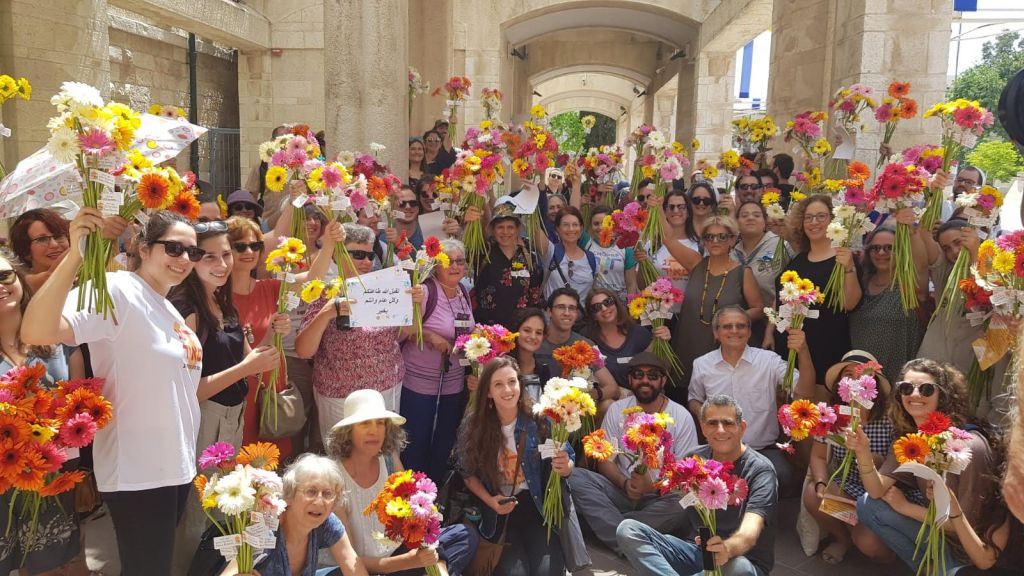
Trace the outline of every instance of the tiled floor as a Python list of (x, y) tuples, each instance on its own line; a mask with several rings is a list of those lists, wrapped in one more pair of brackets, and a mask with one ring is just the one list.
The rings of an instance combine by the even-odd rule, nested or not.
[[(779, 532), (776, 542), (776, 561), (772, 576), (911, 576), (912, 572), (900, 563), (881, 565), (874, 564), (854, 550), (850, 551), (843, 563), (835, 566), (825, 564), (818, 556), (808, 558), (801, 549), (794, 529), (799, 502), (796, 498), (781, 501), (779, 525), (783, 527)], [(96, 575), (116, 576), (118, 571), (113, 532), (108, 516), (96, 516), (86, 523), (86, 550), (90, 568)], [(576, 572), (573, 576), (614, 576), (635, 574), (627, 562), (612, 553), (601, 545), (591, 540), (590, 551), (594, 565), (588, 569)]]

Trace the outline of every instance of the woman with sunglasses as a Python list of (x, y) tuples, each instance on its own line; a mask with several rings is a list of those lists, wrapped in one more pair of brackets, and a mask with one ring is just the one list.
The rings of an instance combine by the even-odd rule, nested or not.
[[(189, 327), (198, 337), (203, 349), (203, 364), (198, 391), (201, 418), (199, 426), (197, 446), (202, 449), (217, 442), (226, 442), (236, 447), (242, 446), (245, 401), (248, 390), (246, 378), (270, 370), (281, 361), (276, 349), (268, 345), (256, 347), (247, 343), (235, 309), (229, 283), (234, 255), (228, 239), (228, 224), (220, 220), (195, 224), (198, 245), (203, 254), (183, 283), (172, 288), (169, 297)], [(175, 548), (175, 572), (186, 572), (208, 520), (194, 492), (190, 492), (183, 520), (178, 527)], [(287, 315), (281, 315), (274, 326), (275, 332), (284, 334), (290, 330)]]
[[(785, 268), (797, 272), (801, 278), (809, 279), (820, 289), (824, 289), (837, 262), (843, 267), (847, 276), (843, 306), (838, 312), (825, 305), (817, 306), (819, 317), (803, 324), (808, 342), (816, 343), (811, 348), (811, 356), (816, 374), (824, 375), (829, 367), (840, 361), (843, 355), (850, 349), (849, 312), (855, 308), (861, 299), (861, 287), (857, 280), (855, 263), (849, 248), (834, 248), (831, 241), (825, 234), (832, 219), (832, 198), (826, 195), (812, 195), (792, 206), (788, 217), (789, 243), (797, 253)], [(780, 334), (770, 325), (764, 336), (763, 346), (784, 355), (787, 351), (786, 334)], [(823, 387), (819, 387), (817, 394), (823, 399), (826, 393)], [(782, 288), (780, 282), (776, 278), (774, 294)]]
[[(967, 567), (1006, 569), (1012, 567), (1019, 573), (1020, 564), (1009, 564), (1000, 552), (1005, 551), (1020, 558), (1020, 546), (1009, 540), (1011, 530), (1020, 538), (1019, 524), (1015, 526), (1004, 511), (999, 523), (986, 510), (1004, 505), (999, 495), (998, 471), (1005, 461), (1005, 447), (998, 433), (985, 433), (969, 416), (966, 409), (966, 387), (963, 375), (951, 365), (927, 359), (915, 359), (907, 363), (901, 371), (888, 412), (897, 438), (916, 431), (936, 411), (945, 414), (956, 427), (967, 431), (970, 462), (962, 473), (948, 475), (944, 486), (938, 486), (909, 474), (894, 472), (898, 465), (894, 451), (890, 450), (881, 468), (877, 470), (871, 456), (869, 441), (862, 428), (846, 434), (846, 444), (856, 455), (858, 469), (866, 491), (857, 502), (857, 519), (881, 539), (912, 570), (917, 569), (921, 556), (915, 545), (919, 530), (926, 516), (928, 500), (937, 490), (947, 490), (951, 499), (948, 520), (944, 526), (947, 542), (944, 565), (948, 574), (957, 574)], [(975, 572), (968, 568), (962, 573)]]
[(893, 254), (892, 250), (895, 238), (895, 227), (889, 223), (878, 228), (867, 236), (862, 262), (860, 282), (863, 294), (861, 300), (849, 317), (851, 343), (854, 348), (871, 352), (881, 363), (886, 376), (893, 381), (898, 377), (899, 368), (909, 360), (916, 357), (922, 336), (919, 318), (914, 314), (907, 314), (903, 311), (898, 288), (892, 285)]
[[(198, 339), (166, 296), (172, 287), (182, 283), (202, 256), (193, 227), (179, 215), (163, 211), (151, 215), (141, 234), (139, 250), (140, 264), (136, 271), (107, 273), (107, 286), (114, 305), (115, 318), (78, 309), (78, 289), (72, 288), (83, 259), (80, 250), (70, 250), (28, 305), (22, 326), (22, 341), (37, 346), (90, 344), (91, 363), (96, 377), (104, 378), (103, 395), (113, 404), (114, 424), (97, 431), (93, 445), (95, 477), (114, 524), (122, 570), (126, 574), (171, 575), (175, 531), (196, 473), (196, 441), (200, 417), (197, 393), (201, 377), (202, 349)], [(104, 226), (100, 211), (83, 207), (70, 226), (70, 245), (77, 246), (86, 235)]]
[[(262, 345), (270, 342), (275, 334), (271, 327), (282, 322), (276, 310), (281, 281), (275, 278), (255, 279), (253, 273), (259, 268), (265, 268), (263, 254), (265, 247), (263, 235), (258, 225), (251, 220), (239, 217), (232, 217), (227, 220), (228, 237), (233, 253), (230, 282), (233, 302), (238, 312), (238, 320), (250, 344)], [(294, 335), (302, 316), (295, 319), (298, 309), (284, 315), (290, 318), (289, 330), (284, 339), (285, 359), (290, 380), (302, 394), (308, 422), (314, 404), (312, 388), (312, 370), (308, 362), (297, 357), (294, 350)], [(295, 289), (310, 279), (324, 278), (328, 273), (332, 260), (334, 242), (344, 241), (344, 233), (340, 223), (330, 222), (325, 229), (325, 246), (317, 252), (308, 270), (295, 274)], [(260, 382), (269, 382), (269, 371), (249, 381), (244, 412), (243, 444), (259, 440), (259, 410), (255, 400)], [(289, 439), (274, 440), (285, 459), (294, 453)], [(289, 382), (278, 381), (278, 389), (283, 390)]]
[(423, 141), (425, 145), (424, 162), (425, 172), (434, 175), (440, 175), (444, 169), (450, 166), (449, 157), (442, 149), (442, 145), (443, 139), (440, 133), (435, 130), (429, 130), (423, 134)]
[(629, 360), (635, 355), (648, 349), (655, 338), (671, 341), (671, 334), (667, 326), (661, 326), (653, 330), (640, 326), (629, 314), (625, 304), (614, 291), (602, 288), (594, 288), (586, 299), (587, 314), (582, 334), (597, 344), (601, 354), (605, 356), (605, 366), (621, 388), (630, 389), (627, 373)]
[[(352, 391), (364, 389), (376, 390), (384, 396), (388, 410), (397, 410), (405, 368), (400, 346), (407, 333), (400, 327), (373, 328), (348, 326), (349, 302), (342, 297), (329, 301), (322, 297), (308, 306), (295, 341), (295, 350), (298, 357), (312, 362), (313, 368), (312, 376), (314, 397), (318, 418), (320, 439), (325, 442), (332, 426), (344, 417), (344, 401)], [(347, 278), (368, 274), (372, 269), (374, 258), (374, 231), (364, 226), (347, 223), (345, 227), (345, 245), (352, 259), (352, 268), (346, 261), (344, 273)], [(414, 302), (422, 302), (423, 287), (412, 288)]]
[[(81, 546), (81, 535), (78, 518), (75, 512), (75, 491), (69, 491), (57, 497), (59, 504), (41, 507), (38, 518), (34, 520), (17, 512), (0, 516), (0, 573), (8, 574), (21, 568), (21, 574), (42, 575), (75, 574), (87, 572)], [(30, 367), (41, 365), (47, 370), (40, 384), (45, 388), (52, 388), (56, 381), (82, 378), (86, 375), (82, 353), (78, 348), (61, 345), (53, 346), (29, 346), (22, 342), (19, 333), (31, 293), (22, 274), (18, 273), (12, 263), (18, 261), (3, 248), (0, 253), (0, 375), (18, 367)], [(79, 449), (68, 449), (61, 471), (76, 470), (79, 466)], [(0, 510), (9, 510), (15, 503), (16, 490), (8, 490), (0, 496)], [(30, 525), (35, 522), (34, 537)]]
[[(703, 221), (702, 245), (707, 255), (702, 257), (700, 253), (680, 243), (675, 231), (668, 225), (663, 214), (664, 245), (679, 264), (691, 271), (677, 323), (679, 329), (673, 334), (672, 343), (683, 367), (691, 366), (695, 359), (715, 349), (716, 345), (712, 323), (717, 311), (730, 305), (745, 308), (752, 323), (764, 319), (763, 304), (760, 290), (752, 272), (730, 257), (738, 231), (736, 221), (728, 216), (712, 216)], [(683, 375), (675, 380), (676, 385), (668, 391), (670, 399), (687, 406), (690, 373), (685, 370)]]
[[(764, 302), (774, 302), (775, 279), (784, 268), (790, 254), (787, 248), (785, 260), (777, 266), (772, 265), (773, 257), (778, 244), (786, 241), (767, 229), (767, 216), (766, 211), (759, 201), (750, 200), (740, 204), (738, 209), (739, 239), (732, 253), (733, 258), (751, 270), (756, 280)], [(753, 346), (760, 346), (764, 339), (765, 320), (752, 323), (750, 343)]]
[[(668, 192), (665, 197), (662, 204), (662, 210), (665, 215), (665, 222), (671, 227), (677, 242), (702, 255), (704, 251), (700, 243), (700, 238), (695, 225), (694, 212), (689, 199), (685, 191), (676, 189)], [(686, 288), (689, 278), (689, 270), (684, 267), (677, 261), (663, 244), (653, 256), (653, 260), (656, 268), (672, 281), (672, 285), (685, 293)], [(638, 259), (645, 258), (647, 253), (635, 252)], [(673, 305), (673, 313), (679, 313), (680, 305)]]
[(718, 196), (711, 182), (701, 180), (692, 184), (687, 193), (692, 211), (692, 221), (695, 233), (699, 239), (703, 234), (703, 226), (706, 219), (711, 216), (717, 214), (718, 208)]

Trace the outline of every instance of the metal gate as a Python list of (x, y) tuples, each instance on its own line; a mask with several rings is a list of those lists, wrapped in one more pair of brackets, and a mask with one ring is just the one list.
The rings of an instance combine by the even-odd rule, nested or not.
[(232, 192), (241, 188), (240, 159), (240, 130), (229, 128), (210, 128), (205, 136), (200, 142), (200, 160), (209, 175), (208, 181), (212, 184), (215, 198), (218, 194), (226, 198)]

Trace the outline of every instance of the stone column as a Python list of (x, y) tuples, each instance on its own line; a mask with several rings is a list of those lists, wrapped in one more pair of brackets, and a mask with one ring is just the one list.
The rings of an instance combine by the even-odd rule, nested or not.
[(733, 114), (733, 101), (735, 53), (729, 52), (705, 52), (698, 54), (696, 65), (697, 74), (696, 91), (696, 113), (694, 133), (701, 143), (699, 157), (712, 156), (731, 148), (731, 122)]
[(324, 40), (325, 102), (328, 141), (334, 150), (369, 151), (370, 142), (382, 143), (387, 148), (381, 157), (399, 174), (404, 174), (408, 164), (407, 51), (408, 15), (406, 0), (324, 0), (324, 22), (345, 23), (326, 31)]
[(77, 81), (95, 86), (108, 98), (110, 94), (110, 74), (107, 0), (51, 0), (43, 10), (35, 0), (8, 0), (0, 4), (0, 71), (14, 77), (27, 77), (33, 87), (31, 101), (13, 100), (4, 104), (1, 120), (13, 133), (11, 138), (0, 138), (0, 156), (8, 170), (13, 170), (18, 161), (45, 145), (49, 136), (46, 121), (57, 112), (48, 99), (58, 92), (62, 81)]
[(410, 124), (410, 134), (421, 134), (433, 126), (434, 121), (442, 117), (443, 102), (441, 98), (431, 96), (430, 92), (442, 85), (452, 75), (453, 41), (453, 9), (451, 0), (409, 0), (408, 20), (409, 24), (408, 51), (409, 65), (417, 69), (424, 80), (430, 83), (431, 91), (417, 97), (413, 103), (413, 112)]
[[(860, 82), (882, 93), (893, 79), (912, 83), (911, 96), (917, 100), (922, 111), (944, 98), (952, 8), (952, 0), (917, 0), (900, 3), (881, 0), (775, 0), (772, 19), (772, 49), (768, 101), (769, 109), (781, 126), (801, 110), (824, 110), (832, 93), (840, 87)], [(897, 150), (918, 143), (938, 143), (939, 122), (919, 118), (900, 123), (892, 146)], [(877, 147), (880, 137), (877, 123), (871, 118), (866, 118), (867, 132), (858, 138), (856, 157), (872, 166), (877, 157)]]
[(688, 58), (681, 61), (677, 75), (676, 112), (675, 140), (683, 143), (689, 150), (689, 146), (696, 133), (696, 95), (697, 91), (696, 76), (696, 64), (695, 60)]

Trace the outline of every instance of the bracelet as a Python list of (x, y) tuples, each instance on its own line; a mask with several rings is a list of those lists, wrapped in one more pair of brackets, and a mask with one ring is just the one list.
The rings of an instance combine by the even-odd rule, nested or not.
[(956, 519), (962, 517), (963, 513), (961, 511), (961, 513), (954, 516), (950, 516), (946, 519), (949, 521), (955, 520)]

